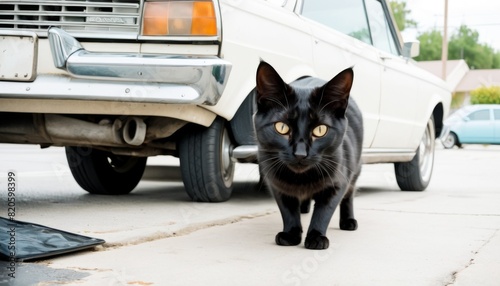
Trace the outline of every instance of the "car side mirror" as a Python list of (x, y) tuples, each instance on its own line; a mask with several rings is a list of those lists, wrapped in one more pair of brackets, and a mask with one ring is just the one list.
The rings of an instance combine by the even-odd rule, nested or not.
[(408, 58), (413, 58), (418, 56), (420, 52), (420, 45), (419, 41), (414, 41), (410, 42), (405, 42), (403, 46), (403, 54), (402, 52), (403, 57)]
[(465, 122), (469, 122), (470, 120), (470, 118), (468, 117), (464, 117), (463, 120)]

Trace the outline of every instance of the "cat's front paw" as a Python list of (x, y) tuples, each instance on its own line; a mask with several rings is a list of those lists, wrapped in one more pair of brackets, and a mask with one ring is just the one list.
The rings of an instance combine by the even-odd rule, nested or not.
[(354, 219), (348, 218), (350, 219), (346, 219), (340, 220), (340, 224), (339, 225), (341, 230), (353, 231), (357, 229), (358, 226), (357, 221), (358, 220)]
[(301, 229), (297, 229), (293, 228), (290, 232), (280, 232), (276, 235), (275, 240), (276, 244), (283, 246), (293, 246), (297, 245), (301, 243), (301, 237), (302, 231)]
[(329, 239), (325, 236), (324, 236), (319, 232), (315, 230), (312, 230), (307, 236), (305, 242), (305, 247), (308, 249), (327, 249), (329, 246)]

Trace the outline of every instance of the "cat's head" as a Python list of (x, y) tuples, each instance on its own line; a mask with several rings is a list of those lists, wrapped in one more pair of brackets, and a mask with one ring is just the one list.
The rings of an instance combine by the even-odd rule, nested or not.
[(301, 173), (313, 168), (323, 160), (330, 159), (342, 143), (347, 127), (346, 111), (353, 79), (353, 72), (351, 68), (344, 70), (327, 82), (316, 79), (303, 80), (287, 85), (272, 66), (262, 60), (257, 71), (257, 79), (256, 97), (257, 111), (254, 118), (256, 132), (260, 153), (267, 158), (260, 158), (272, 162), (278, 160), (279, 164), (283, 164), (296, 173)]

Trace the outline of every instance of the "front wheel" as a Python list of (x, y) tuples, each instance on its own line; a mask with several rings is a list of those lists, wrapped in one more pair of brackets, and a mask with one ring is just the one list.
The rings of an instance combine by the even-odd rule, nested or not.
[(72, 174), (77, 183), (85, 190), (91, 194), (112, 195), (120, 195), (129, 193), (134, 189), (141, 179), (145, 169), (147, 157), (138, 157), (115, 155), (111, 153), (92, 148), (67, 146), (66, 149), (67, 160)]
[(431, 117), (428, 122), (422, 139), (414, 157), (411, 161), (407, 162), (395, 163), (395, 172), (398, 185), (402, 191), (423, 191), (428, 185), (430, 181), (432, 173), (434, 160), (435, 138), (435, 130), (433, 117)]
[(443, 146), (447, 149), (451, 149), (452, 148), (456, 145), (457, 145), (458, 141), (457, 137), (454, 133), (450, 132), (442, 142)]
[(203, 202), (220, 202), (228, 200), (232, 192), (235, 164), (231, 156), (231, 141), (225, 120), (217, 117), (209, 128), (196, 125), (190, 125), (185, 127), (183, 136), (178, 145), (181, 173), (185, 188), (192, 200)]

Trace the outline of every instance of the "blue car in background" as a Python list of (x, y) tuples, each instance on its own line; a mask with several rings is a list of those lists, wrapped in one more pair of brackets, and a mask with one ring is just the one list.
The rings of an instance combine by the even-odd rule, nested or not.
[(453, 148), (456, 144), (459, 148), (463, 144), (500, 144), (500, 105), (490, 105), (482, 104), (480, 105), (473, 105), (464, 107), (458, 110), (451, 115), (444, 122), (443, 132), (441, 138), (443, 144), (445, 148)]

